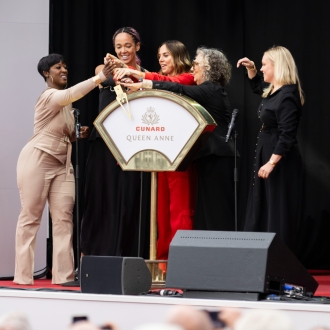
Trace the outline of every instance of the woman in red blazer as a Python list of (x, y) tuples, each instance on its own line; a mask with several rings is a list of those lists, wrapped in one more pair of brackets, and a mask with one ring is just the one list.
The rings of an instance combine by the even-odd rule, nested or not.
[[(168, 257), (168, 252), (170, 243), (177, 230), (182, 229), (191, 230), (193, 221), (194, 211), (194, 197), (193, 172), (190, 166), (185, 172), (158, 172), (158, 208), (157, 212), (158, 224), (157, 259), (165, 261)], [(130, 69), (117, 69), (113, 79), (121, 79), (125, 76), (132, 76), (139, 79), (145, 79), (176, 82), (185, 85), (193, 85), (195, 84), (193, 75), (189, 72), (192, 65), (189, 54), (184, 44), (176, 40), (170, 40), (165, 42), (159, 47), (157, 55), (161, 69), (160, 73), (152, 72), (142, 72)]]

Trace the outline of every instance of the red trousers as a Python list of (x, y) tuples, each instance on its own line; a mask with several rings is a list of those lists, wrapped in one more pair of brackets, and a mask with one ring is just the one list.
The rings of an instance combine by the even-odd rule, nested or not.
[(168, 260), (169, 245), (177, 230), (191, 230), (193, 222), (195, 189), (194, 187), (193, 172), (190, 167), (186, 172), (162, 172), (158, 173), (158, 207), (157, 211), (158, 225), (157, 258), (159, 260)]

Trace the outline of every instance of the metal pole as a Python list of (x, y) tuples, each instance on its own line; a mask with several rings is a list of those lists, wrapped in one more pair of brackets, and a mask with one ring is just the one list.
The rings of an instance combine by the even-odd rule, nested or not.
[(237, 161), (237, 133), (235, 129), (234, 134), (234, 186), (235, 204), (235, 231), (238, 231), (238, 224), (237, 220), (238, 216), (238, 212), (237, 193), (237, 184), (238, 180)]
[(76, 156), (75, 177), (75, 190), (76, 194), (75, 198), (76, 212), (76, 223), (77, 229), (76, 227), (77, 251), (77, 255), (76, 264), (78, 271), (78, 275), (79, 277), (80, 263), (80, 226), (79, 205), (79, 148), (80, 130), (79, 115), (80, 113), (78, 109), (74, 109), (75, 123), (76, 145), (75, 144), (76, 150)]
[(156, 246), (157, 238), (157, 183), (157, 172), (152, 172), (151, 175), (151, 197), (150, 218), (150, 260), (156, 260), (157, 254)]
[(142, 213), (143, 195), (143, 173), (141, 170), (140, 175), (140, 191), (139, 212), (139, 218), (138, 235), (138, 257), (141, 257), (141, 235), (142, 217)]

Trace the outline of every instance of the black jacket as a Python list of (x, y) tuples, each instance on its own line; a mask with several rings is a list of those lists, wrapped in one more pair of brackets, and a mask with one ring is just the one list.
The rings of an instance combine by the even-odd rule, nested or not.
[[(284, 155), (290, 150), (293, 145), (297, 144), (296, 136), (302, 111), (302, 107), (297, 84), (291, 84), (289, 85), (284, 85), (273, 93), (262, 99), (261, 103), (258, 109), (258, 116), (266, 129), (277, 129), (277, 139), (274, 139), (273, 145), (274, 149), (273, 154)], [(268, 85), (263, 80), (261, 76), (258, 73), (253, 79), (249, 79), (250, 85), (254, 93), (262, 95), (263, 91)]]
[(189, 86), (171, 82), (159, 81), (153, 81), (153, 88), (156, 89), (166, 90), (188, 96), (197, 102), (209, 112), (218, 125), (213, 132), (197, 155), (196, 158), (207, 156), (212, 154), (220, 156), (234, 156), (234, 144), (231, 138), (227, 144), (225, 141), (225, 137), (227, 133), (228, 127), (231, 117), (230, 105), (225, 90), (221, 85), (208, 81), (204, 82), (199, 85)]

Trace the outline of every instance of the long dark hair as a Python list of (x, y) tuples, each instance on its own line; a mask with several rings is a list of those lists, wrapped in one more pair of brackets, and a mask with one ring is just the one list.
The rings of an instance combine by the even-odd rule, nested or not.
[[(191, 62), (189, 53), (185, 45), (181, 42), (177, 40), (169, 40), (164, 42), (163, 42), (159, 48), (158, 47), (158, 52), (159, 54), (159, 49), (164, 45), (165, 45), (171, 54), (173, 59), (173, 64), (175, 71), (176, 74), (181, 74), (187, 72), (190, 70), (192, 65)], [(157, 56), (158, 58), (158, 53)]]
[[(117, 35), (121, 33), (125, 33), (129, 34), (132, 38), (135, 45), (139, 43), (141, 44), (141, 41), (139, 33), (133, 28), (131, 27), (122, 27), (115, 32), (113, 36), (113, 43), (115, 46), (115, 39)], [(140, 58), (137, 55), (136, 54), (136, 62), (139, 66), (141, 62)]]

